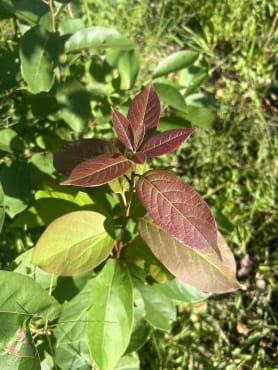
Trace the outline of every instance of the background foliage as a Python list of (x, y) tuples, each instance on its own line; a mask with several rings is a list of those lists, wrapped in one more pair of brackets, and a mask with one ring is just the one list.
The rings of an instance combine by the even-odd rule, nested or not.
[[(155, 369), (273, 369), (277, 360), (277, 212), (275, 208), (277, 201), (276, 181), (278, 173), (277, 153), (278, 149), (276, 130), (277, 124), (277, 38), (277, 4), (273, 1), (200, 1), (196, 4), (189, 1), (95, 1), (71, 2), (71, 9), (76, 18), (80, 17), (86, 26), (113, 26), (134, 42), (136, 53), (124, 53), (118, 62), (113, 54), (83, 54), (79, 60), (64, 53), (57, 62), (62, 66), (66, 64), (64, 80), (73, 75), (75, 79), (55, 91), (59, 107), (59, 116), (52, 96), (44, 93), (34, 95), (26, 93), (19, 69), (19, 39), (22, 29), (8, 15), (7, 1), (1, 1), (1, 50), (0, 112), (1, 116), (1, 180), (5, 193), (6, 218), (0, 241), (1, 269), (9, 265), (12, 270), (12, 262), (19, 254), (33, 246), (41, 232), (41, 226), (49, 223), (49, 208), (39, 210), (42, 185), (53, 181), (52, 152), (65, 141), (84, 137), (110, 137), (112, 133), (109, 121), (111, 103), (128, 107), (128, 97), (149, 81), (160, 61), (175, 51), (187, 49), (201, 54), (206, 63), (201, 64), (201, 72), (208, 65), (208, 77), (197, 91), (201, 98), (194, 97), (186, 103), (193, 107), (187, 115), (164, 96), (165, 127), (172, 123), (171, 115), (175, 113), (175, 124), (189, 120), (198, 127), (189, 146), (185, 146), (167, 160), (167, 165), (174, 165), (181, 176), (206, 198), (224, 234), (237, 258), (239, 279), (249, 288), (246, 292), (211, 298), (205, 303), (188, 308), (181, 307), (171, 330), (162, 336), (160, 331), (152, 330), (146, 343), (140, 350), (141, 367)], [(169, 80), (186, 83), (186, 75), (173, 73)], [(75, 104), (70, 93), (80, 87), (77, 102), (83, 101), (81, 106)], [(87, 75), (92, 75), (84, 91), (80, 82)], [(112, 68), (105, 70), (102, 62), (105, 55)], [(160, 165), (164, 158), (154, 160), (154, 164)], [(4, 203), (0, 188), (0, 204)], [(89, 128), (83, 123), (90, 119)], [(66, 110), (71, 101), (71, 111)], [(1, 211), (0, 224), (4, 221)], [(64, 28), (69, 27), (65, 19)]]

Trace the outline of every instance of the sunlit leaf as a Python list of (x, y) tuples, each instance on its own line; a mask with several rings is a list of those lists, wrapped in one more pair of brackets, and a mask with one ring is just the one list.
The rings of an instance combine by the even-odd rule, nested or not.
[[(88, 301), (92, 284), (92, 280), (90, 280), (81, 291), (72, 299), (68, 303), (64, 305), (63, 310), (59, 318), (54, 334), (57, 341), (57, 348), (55, 352), (55, 360), (62, 369), (76, 368), (81, 369), (91, 369), (90, 363), (92, 362), (90, 356), (86, 332), (87, 322)], [(82, 356), (76, 356), (77, 353), (82, 353)]]
[(99, 370), (114, 370), (116, 365), (128, 346), (132, 330), (133, 316), (133, 288), (131, 279), (127, 267), (123, 264), (115, 260), (109, 259), (103, 269), (93, 283), (88, 308), (88, 341), (91, 354)]
[(145, 131), (156, 128), (158, 124), (160, 116), (160, 104), (158, 96), (151, 84), (142, 91), (142, 92), (135, 96), (133, 100), (130, 105), (127, 117), (130, 122), (134, 138), (134, 142), (133, 146), (135, 151), (141, 143), (144, 137)]
[(57, 62), (58, 53), (59, 51), (58, 38), (57, 34), (50, 32), (40, 25), (31, 28), (22, 36), (21, 41), (20, 49), (21, 67), (22, 75), (27, 84), (30, 91), (35, 94), (44, 91), (49, 91), (53, 85), (55, 76), (54, 73), (54, 69)]
[(65, 52), (70, 52), (79, 51), (85, 48), (112, 48), (131, 49), (133, 46), (130, 40), (128, 39), (114, 28), (105, 27), (99, 26), (87, 28), (76, 32), (70, 36), (67, 40), (65, 44)]
[(127, 148), (132, 150), (133, 148), (133, 139), (129, 120), (122, 114), (118, 111), (113, 108), (112, 109), (112, 121), (115, 129), (120, 140), (124, 145)]
[(177, 88), (168, 83), (154, 82), (154, 86), (160, 98), (163, 103), (172, 107), (177, 110), (182, 112), (186, 112), (186, 106), (184, 98), (181, 94)]
[[(30, 321), (39, 319), (41, 323), (56, 319), (60, 313), (61, 307), (59, 303), (44, 289), (31, 278), (15, 272), (4, 271), (0, 271), (1, 288), (0, 295), (1, 306), (0, 307), (0, 320), (1, 324), (0, 333), (0, 348), (1, 352), (0, 361), (0, 368), (4, 370), (7, 369), (18, 369), (27, 370), (31, 369), (40, 370), (40, 363), (36, 349), (30, 333), (29, 326)], [(39, 299), (34, 299), (34, 297), (39, 297)]]
[[(61, 308), (57, 301), (52, 296), (30, 277), (15, 272), (7, 271), (0, 271), (1, 288), (0, 295), (1, 306), (0, 311), (2, 313), (8, 313), (16, 315), (21, 315), (38, 316), (50, 320), (57, 318)], [(32, 299), (35, 297), (40, 297), (40, 299)]]
[(204, 252), (197, 249), (192, 249), (178, 241), (166, 232), (161, 229), (148, 218), (144, 218), (139, 223), (139, 231), (142, 238), (148, 245), (154, 254), (172, 274), (182, 281), (195, 287), (205, 292), (222, 293), (233, 291), (239, 289), (240, 285), (236, 279), (236, 267), (234, 258), (224, 239), (219, 232), (217, 243), (221, 258), (213, 251)]
[(63, 185), (72, 185), (85, 187), (89, 187), (102, 185), (107, 183), (127, 173), (131, 168), (131, 162), (125, 157), (123, 155), (111, 153), (105, 153), (92, 158), (79, 164), (75, 166), (70, 175), (68, 179), (61, 183)]
[[(0, 343), (1, 356), (0, 357), (0, 366), (1, 370), (15, 369), (26, 370), (41, 370), (40, 359), (34, 343), (27, 322), (22, 321), (22, 317), (18, 318), (14, 315), (0, 313), (0, 317), (1, 323), (5, 320), (4, 328), (1, 324), (1, 334), (3, 344)], [(8, 324), (8, 331), (7, 329)]]
[(139, 178), (136, 188), (139, 199), (153, 219), (160, 227), (179, 241), (194, 249), (201, 251), (218, 251), (217, 242), (217, 230), (215, 221), (210, 210), (205, 202), (198, 193), (174, 174), (168, 171), (160, 169), (155, 169), (147, 172)]
[(118, 149), (111, 143), (107, 141), (93, 138), (94, 139), (83, 139), (71, 142), (68, 143), (55, 153), (54, 158), (54, 167), (60, 172), (68, 176), (76, 165), (87, 160), (88, 159), (104, 153), (117, 153)]
[(139, 71), (139, 59), (137, 55), (134, 50), (130, 50), (126, 51), (121, 51), (118, 63), (118, 67), (120, 75), (121, 81), (121, 89), (123, 90), (127, 90), (132, 88), (135, 82), (137, 75)]
[(106, 231), (104, 224), (106, 218), (102, 215), (98, 213), (90, 211), (76, 211), (62, 216), (51, 223), (40, 237), (34, 249), (32, 262), (44, 270), (48, 272), (60, 275), (73, 275), (88, 271), (94, 268), (107, 258), (113, 247), (113, 240)]
[(119, 361), (115, 369), (116, 370), (140, 370), (140, 362), (138, 354), (136, 352), (132, 352), (132, 353), (125, 354)]
[(156, 290), (150, 285), (145, 284), (137, 279), (134, 279), (134, 283), (136, 287), (142, 295), (144, 301), (146, 313), (146, 318), (149, 323), (153, 326), (159, 329), (164, 330), (170, 330), (172, 321), (176, 320), (176, 308), (173, 302), (167, 297)]
[(174, 129), (170, 130), (151, 136), (143, 145), (140, 149), (141, 153), (142, 151), (147, 158), (157, 156), (175, 151), (192, 133), (196, 129), (192, 128), (186, 129)]
[(188, 67), (188, 66), (193, 64), (198, 57), (198, 53), (190, 50), (182, 50), (184, 51), (179, 51), (174, 53), (163, 59), (155, 69), (153, 73), (153, 77), (158, 77), (171, 72), (174, 72), (182, 68)]
[(205, 293), (197, 289), (191, 285), (186, 284), (178, 279), (174, 279), (160, 284), (153, 284), (154, 288), (171, 299), (177, 304), (185, 303), (190, 304), (205, 300), (210, 296), (210, 293)]

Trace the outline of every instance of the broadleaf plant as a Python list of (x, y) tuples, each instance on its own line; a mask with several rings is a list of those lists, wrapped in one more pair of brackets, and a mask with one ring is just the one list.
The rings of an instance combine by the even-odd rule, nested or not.
[[(190, 137), (196, 128), (174, 128), (161, 132), (157, 131), (160, 115), (160, 101), (153, 86), (149, 85), (132, 100), (126, 117), (112, 106), (112, 124), (119, 139), (112, 142), (102, 139), (82, 139), (68, 143), (54, 154), (54, 165), (56, 170), (67, 177), (60, 184), (85, 188), (92, 199), (91, 208), (87, 201), (83, 209), (66, 212), (48, 225), (34, 248), (32, 262), (45, 271), (59, 275), (74, 276), (83, 273), (94, 273), (87, 306), (87, 316), (83, 317), (79, 326), (75, 323), (75, 331), (82, 332), (82, 344), (87, 336), (84, 351), (101, 370), (116, 370), (122, 356), (128, 355), (128, 349), (134, 347), (138, 328), (143, 319), (151, 325), (169, 331), (171, 321), (175, 319), (174, 301), (166, 295), (167, 285), (159, 292), (156, 287), (170, 280), (174, 287), (191, 285), (193, 290), (200, 289), (200, 300), (208, 295), (204, 293), (220, 293), (231, 292), (241, 287), (235, 277), (236, 267), (233, 255), (219, 231), (209, 207), (198, 193), (181, 179), (168, 169), (150, 169), (147, 159), (173, 152)], [(135, 312), (135, 307), (144, 307), (145, 317)], [(69, 348), (65, 347), (56, 353), (65, 355)], [(136, 344), (136, 348), (146, 340), (147, 335), (142, 335), (142, 343)], [(86, 323), (86, 336), (84, 332), (84, 319)], [(60, 344), (59, 331), (57, 340)]]

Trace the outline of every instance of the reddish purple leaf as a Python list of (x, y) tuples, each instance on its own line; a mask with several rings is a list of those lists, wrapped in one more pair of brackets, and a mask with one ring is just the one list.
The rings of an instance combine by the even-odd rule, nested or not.
[(178, 240), (193, 249), (206, 252), (214, 250), (219, 253), (217, 245), (217, 229), (215, 221), (210, 210), (205, 202), (198, 193), (174, 174), (168, 171), (160, 169), (155, 169), (147, 172), (140, 177), (136, 185), (136, 189), (139, 199), (158, 226)]
[(59, 150), (54, 154), (54, 166), (58, 171), (67, 176), (71, 173), (72, 169), (78, 164), (85, 161), (90, 158), (105, 153), (119, 153), (118, 149), (111, 143), (107, 141), (93, 138), (94, 139), (83, 139), (76, 141), (71, 142), (66, 144)]
[(138, 164), (142, 164), (145, 163), (145, 162), (147, 158), (145, 154), (141, 152), (137, 152), (132, 156), (131, 160), (136, 163)]
[(182, 128), (178, 128), (176, 129), (172, 129), (155, 135), (150, 137), (143, 145), (140, 150), (142, 152), (146, 155), (147, 158), (157, 156), (168, 153), (172, 152), (178, 148), (184, 141), (188, 139), (188, 138), (195, 129), (193, 128), (184, 129)]
[(213, 252), (202, 252), (191, 248), (181, 243), (160, 228), (148, 217), (144, 217), (139, 222), (139, 232), (142, 239), (146, 242), (150, 249), (159, 261), (176, 277), (184, 282), (204, 291), (216, 293), (223, 293), (233, 291), (239, 289), (240, 285), (236, 279), (236, 264), (232, 253), (221, 234), (219, 232), (217, 243), (221, 257), (217, 254)]
[(160, 116), (160, 104), (158, 96), (154, 89), (152, 85), (150, 85), (137, 95), (135, 97), (130, 105), (127, 117), (130, 122), (134, 138), (133, 146), (135, 151), (139, 147), (143, 140), (145, 132), (150, 129), (155, 129), (158, 124)]
[(122, 155), (113, 153), (105, 153), (92, 158), (77, 165), (72, 171), (68, 179), (61, 183), (63, 185), (72, 185), (84, 187), (90, 187), (102, 185), (107, 183), (127, 173), (131, 168), (132, 164), (127, 158)]
[(132, 142), (133, 143), (132, 133), (129, 120), (121, 113), (113, 108), (112, 109), (112, 121), (115, 129), (120, 140), (126, 148), (133, 150)]

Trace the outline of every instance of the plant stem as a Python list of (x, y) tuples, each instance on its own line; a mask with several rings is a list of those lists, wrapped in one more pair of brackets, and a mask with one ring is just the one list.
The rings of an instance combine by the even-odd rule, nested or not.
[(135, 173), (133, 172), (131, 173), (131, 177), (132, 178), (128, 179), (129, 185), (129, 190), (127, 196), (123, 193), (120, 193), (122, 198), (125, 209), (124, 214), (124, 221), (122, 225), (122, 228), (120, 240), (117, 242), (116, 249), (117, 255), (116, 253), (116, 258), (119, 259), (122, 248), (126, 246), (127, 243), (124, 242), (124, 236), (126, 227), (129, 219), (131, 203), (132, 203), (132, 198), (134, 190), (134, 185)]
[(49, 6), (51, 15), (52, 29), (53, 32), (56, 32), (56, 18), (54, 10), (53, 1), (54, 0), (49, 0), (49, 4), (48, 2)]

